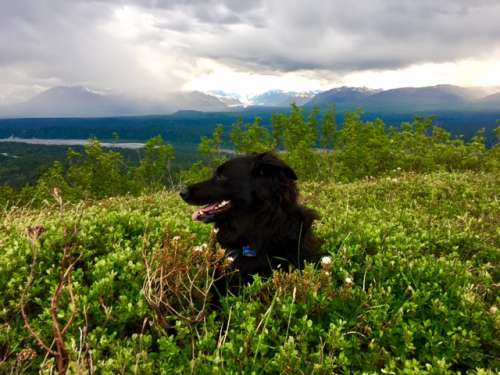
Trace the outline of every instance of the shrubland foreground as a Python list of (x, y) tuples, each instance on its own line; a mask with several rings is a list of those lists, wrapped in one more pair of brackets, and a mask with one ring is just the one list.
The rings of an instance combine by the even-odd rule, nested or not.
[(52, 205), (35, 211), (27, 208), (6, 209), (0, 217), (0, 373), (51, 373), (68, 368), (68, 373), (137, 374), (287, 373), (292, 374), (369, 373), (498, 373), (500, 316), (498, 312), (500, 179), (499, 173), (475, 172), (414, 174), (394, 171), (390, 175), (347, 183), (308, 182), (301, 185), (303, 201), (320, 212), (321, 218), (316, 225), (317, 234), (324, 240), (323, 250), (329, 253), (333, 262), (290, 273), (276, 272), (270, 280), (256, 279), (241, 295), (224, 297), (219, 311), (207, 309), (213, 267), (225, 267), (210, 233), (210, 226), (190, 221), (191, 208), (184, 204), (173, 191), (133, 197), (121, 197), (75, 204), (68, 203), (55, 191)]

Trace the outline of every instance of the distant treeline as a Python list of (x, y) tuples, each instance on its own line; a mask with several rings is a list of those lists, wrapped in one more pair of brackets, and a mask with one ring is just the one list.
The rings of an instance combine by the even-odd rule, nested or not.
[[(263, 127), (271, 129), (273, 113), (289, 114), (291, 109), (279, 108), (249, 108), (241, 111), (211, 113), (207, 112), (183, 111), (170, 115), (133, 117), (91, 118), (50, 118), (28, 119), (0, 119), (0, 138), (6, 138), (12, 135), (24, 138), (45, 138), (86, 139), (95, 137), (101, 140), (111, 140), (115, 132), (119, 134), (121, 140), (130, 141), (144, 141), (160, 135), (176, 147), (182, 144), (195, 144), (199, 142), (200, 136), (209, 136), (218, 124), (228, 127), (236, 121), (251, 122), (257, 117), (261, 118)], [(462, 112), (440, 111), (429, 113), (363, 113), (362, 117), (363, 121), (373, 121), (378, 118), (382, 119), (387, 126), (398, 126), (403, 122), (412, 122), (415, 116), (424, 117), (434, 116), (435, 124), (439, 125), (454, 135), (462, 135), (467, 139), (471, 139), (480, 128), (486, 129), (485, 137), (488, 145), (494, 144), (495, 139), (493, 131), (496, 126), (496, 119), (500, 118), (500, 111), (483, 112), (466, 111)], [(340, 127), (346, 112), (337, 112), (335, 118)], [(303, 114), (308, 115), (317, 109), (305, 108)], [(223, 140), (229, 146), (228, 133)], [(326, 111), (324, 111), (318, 116), (322, 117)]]
[(361, 111), (345, 113), (342, 126), (338, 126), (335, 106), (320, 114), (319, 108), (305, 113), (302, 108), (293, 105), (288, 113), (279, 113), (271, 115), (270, 126), (263, 126), (261, 118), (257, 117), (250, 124), (239, 118), (229, 128), (220, 123), (209, 136), (202, 136), (198, 149), (200, 160), (187, 169), (172, 168), (175, 155), (174, 146), (165, 142), (160, 134), (147, 142), (139, 160), (135, 163), (127, 162), (123, 154), (113, 149), (105, 149), (95, 138), (79, 152), (69, 148), (64, 162), (56, 162), (42, 174), (36, 182), (17, 189), (7, 186), (0, 187), (0, 205), (23, 204), (41, 204), (52, 196), (54, 188), (59, 189), (66, 200), (96, 199), (125, 194), (137, 194), (167, 188), (175, 188), (182, 184), (208, 177), (214, 167), (233, 155), (268, 151), (278, 152), (296, 171), (300, 179), (311, 180), (332, 180), (342, 182), (404, 172), (424, 173), (441, 170), (452, 171), (472, 170), (477, 171), (496, 171), (500, 169), (500, 127), (496, 127), (496, 142), (489, 148), (486, 144), (485, 130), (481, 129), (470, 139), (454, 136), (448, 131), (434, 124), (433, 117), (417, 117), (411, 122), (403, 122), (399, 127), (388, 127), (383, 120), (363, 121)]

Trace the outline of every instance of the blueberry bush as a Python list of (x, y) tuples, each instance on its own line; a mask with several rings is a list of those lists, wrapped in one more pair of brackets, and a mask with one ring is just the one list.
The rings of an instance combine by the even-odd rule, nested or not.
[(500, 368), (499, 259), (500, 254), (499, 197), (500, 175), (493, 171), (408, 171), (396, 168), (385, 175), (343, 182), (313, 180), (300, 183), (303, 202), (319, 211), (321, 218), (314, 229), (323, 241), (322, 250), (331, 257), (316, 265), (311, 264), (301, 271), (277, 271), (268, 279), (255, 278), (240, 295), (223, 297), (219, 308), (210, 308), (208, 291), (215, 267), (225, 267), (221, 251), (214, 242), (210, 226), (189, 220), (192, 208), (183, 203), (175, 192), (166, 190), (141, 195), (66, 202), (64, 192), (55, 189), (41, 208), (6, 206), (0, 214), (0, 373), (151, 374), (330, 374), (334, 373), (445, 374), (452, 373), (495, 374)]

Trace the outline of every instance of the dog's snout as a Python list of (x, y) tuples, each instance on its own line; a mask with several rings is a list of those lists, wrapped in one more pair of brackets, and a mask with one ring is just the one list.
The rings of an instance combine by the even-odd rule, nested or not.
[(187, 200), (189, 197), (191, 193), (189, 188), (187, 187), (183, 188), (180, 192), (180, 196), (183, 198), (181, 199)]

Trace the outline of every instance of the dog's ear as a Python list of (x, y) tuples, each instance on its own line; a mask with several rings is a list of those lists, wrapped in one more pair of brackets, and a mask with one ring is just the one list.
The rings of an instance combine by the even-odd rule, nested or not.
[(272, 153), (268, 152), (255, 155), (255, 160), (252, 172), (257, 176), (268, 176), (279, 175), (281, 174), (287, 178), (293, 180), (297, 180), (297, 176), (293, 170), (281, 160)]

